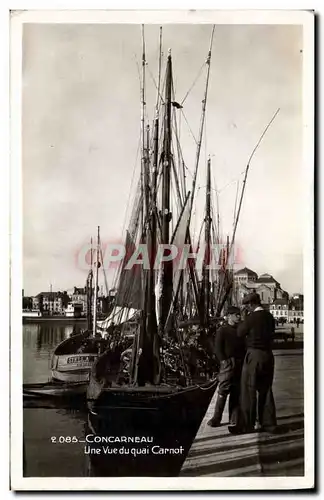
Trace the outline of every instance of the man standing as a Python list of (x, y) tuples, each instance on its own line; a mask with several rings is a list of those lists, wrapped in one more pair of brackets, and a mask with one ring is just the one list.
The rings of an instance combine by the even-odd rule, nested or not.
[(217, 358), (220, 363), (218, 394), (214, 414), (211, 420), (208, 421), (208, 425), (212, 427), (218, 427), (221, 423), (223, 413), (228, 395), (229, 395), (229, 414), (230, 426), (236, 426), (238, 422), (238, 413), (240, 390), (240, 381), (241, 373), (245, 352), (245, 341), (237, 336), (237, 325), (240, 320), (240, 309), (232, 306), (227, 309), (227, 323), (222, 326), (217, 330), (215, 339), (214, 350)]
[(276, 427), (276, 412), (272, 389), (274, 370), (274, 357), (272, 351), (272, 340), (275, 329), (275, 321), (271, 313), (261, 307), (260, 296), (256, 293), (251, 293), (243, 299), (243, 303), (248, 306), (250, 313), (238, 327), (237, 334), (242, 338), (246, 337), (247, 352), (245, 358), (242, 371), (241, 386), (241, 399), (240, 403), (242, 420), (242, 432), (253, 432), (256, 421), (256, 416), (257, 394), (258, 392), (258, 420), (262, 430), (273, 432)]

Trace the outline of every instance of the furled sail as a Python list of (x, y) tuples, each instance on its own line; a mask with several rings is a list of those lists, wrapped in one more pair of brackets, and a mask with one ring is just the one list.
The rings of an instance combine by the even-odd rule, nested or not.
[(126, 307), (122, 307), (116, 306), (111, 313), (106, 319), (97, 322), (97, 326), (102, 329), (105, 330), (113, 323), (118, 324), (122, 324), (132, 319), (137, 316), (136, 315), (137, 311), (135, 309)]
[(183, 208), (172, 238), (172, 244), (176, 247), (178, 251), (177, 258), (173, 260), (173, 299), (170, 308), (166, 324), (166, 329), (170, 328), (171, 317), (175, 302), (178, 292), (182, 275), (185, 268), (186, 268), (186, 264), (184, 260), (186, 257), (185, 244), (191, 210), (190, 193), (188, 193), (187, 197), (184, 204)]
[(143, 298), (142, 275), (142, 266), (139, 264), (132, 265), (130, 270), (126, 268), (136, 248), (136, 246), (130, 235), (129, 231), (126, 232), (126, 252), (125, 257), (122, 263), (122, 267), (117, 294), (116, 293), (115, 306), (126, 307), (126, 308), (139, 310), (143, 308)]

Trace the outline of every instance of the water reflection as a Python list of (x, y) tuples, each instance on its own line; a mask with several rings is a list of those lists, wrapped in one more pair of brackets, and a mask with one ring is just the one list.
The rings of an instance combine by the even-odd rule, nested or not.
[(39, 382), (46, 382), (50, 376), (51, 357), (56, 346), (73, 332), (81, 331), (83, 325), (77, 324), (66, 325), (59, 323), (49, 323), (27, 324), (23, 325), (23, 379), (24, 383)]
[[(29, 477), (80, 477), (88, 474), (88, 468), (83, 451), (83, 443), (74, 444), (53, 442), (52, 437), (67, 436), (75, 436), (83, 440), (85, 431), (85, 424), (87, 417), (85, 406), (80, 405), (75, 408), (24, 408), (23, 416), (24, 436), (24, 476)], [(50, 367), (52, 354), (58, 344), (73, 332), (81, 331), (84, 325), (80, 324), (65, 325), (61, 323), (50, 322), (46, 323), (23, 324), (23, 383), (30, 383), (46, 382), (51, 376)]]

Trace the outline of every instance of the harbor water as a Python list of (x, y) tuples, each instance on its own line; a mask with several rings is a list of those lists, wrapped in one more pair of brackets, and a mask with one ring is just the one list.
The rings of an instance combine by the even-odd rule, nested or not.
[[(97, 466), (95, 460), (86, 453), (86, 436), (89, 435), (88, 416), (85, 403), (79, 402), (78, 406), (54, 408), (37, 403), (37, 407), (25, 407), (23, 412), (24, 452), (24, 477), (73, 477), (123, 475), (176, 475), (180, 473), (181, 464), (176, 464), (173, 471), (167, 470), (171, 465), (169, 456), (167, 465), (159, 466), (157, 461), (149, 461), (153, 469), (148, 473), (149, 466), (140, 467), (141, 460), (136, 459), (136, 469), (134, 474), (129, 474), (114, 456), (108, 456), (109, 466), (105, 463), (103, 468)], [(51, 321), (44, 323), (31, 323), (23, 325), (23, 383), (34, 383), (47, 382), (51, 375), (51, 360), (53, 352), (57, 345), (74, 331), (76, 333), (86, 326), (80, 323), (66, 324), (60, 322)], [(302, 329), (296, 333), (296, 342), (279, 342), (275, 351), (275, 369), (274, 392), (279, 419), (301, 414), (303, 407), (303, 336)], [(109, 428), (108, 435), (113, 436), (118, 435), (117, 429)], [(191, 445), (193, 437), (190, 442), (184, 443), (187, 452)], [(121, 422), (121, 416), (117, 416), (116, 421)], [(217, 461), (217, 471), (219, 466)]]
[[(176, 428), (159, 426), (151, 428), (150, 421), (141, 426), (140, 436), (133, 432), (132, 417), (128, 423), (124, 421), (125, 413), (116, 411), (102, 435), (112, 437), (117, 440), (121, 437), (125, 438), (146, 440), (146, 436), (151, 436), (152, 450), (161, 451), (175, 447), (174, 455), (155, 454), (153, 459), (145, 455), (151, 451), (142, 444), (126, 446), (123, 455), (114, 456), (109, 453), (102, 458), (93, 455), (100, 445), (95, 444), (89, 445), (93, 430), (89, 424), (85, 399), (80, 400), (71, 407), (54, 407), (46, 401), (37, 401), (37, 407), (30, 407), (33, 403), (25, 404), (23, 428), (24, 434), (24, 476), (29, 477), (71, 477), (94, 476), (140, 476), (151, 475), (168, 476), (178, 475), (199, 426), (195, 430), (188, 423), (182, 433), (180, 441)], [(74, 332), (80, 331), (84, 325), (78, 323), (66, 325), (53, 321), (44, 323), (23, 325), (23, 383), (33, 383), (46, 382), (50, 379), (52, 354), (57, 345)], [(123, 444), (101, 445), (109, 449), (124, 448)]]
[[(25, 453), (24, 476), (29, 477), (82, 477), (90, 474), (86, 456), (84, 452), (84, 443), (80, 443), (79, 440), (84, 440), (86, 429), (87, 414), (84, 408), (63, 409), (43, 408), (36, 408), (24, 408), (23, 415), (23, 426)], [(51, 357), (56, 346), (73, 332), (81, 329), (83, 325), (79, 323), (71, 324), (66, 324), (51, 322), (35, 324), (31, 323), (23, 325), (23, 383), (32, 383), (47, 382), (50, 377)], [(68, 437), (76, 437), (79, 442), (69, 443), (64, 441)]]

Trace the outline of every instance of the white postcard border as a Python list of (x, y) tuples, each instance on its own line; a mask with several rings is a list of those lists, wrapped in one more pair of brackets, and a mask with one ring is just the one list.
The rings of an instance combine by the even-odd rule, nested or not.
[[(313, 223), (314, 217), (313, 209), (314, 119), (314, 17), (311, 12), (301, 11), (113, 11), (48, 11), (27, 11), (13, 12), (11, 26), (11, 129), (11, 225), (12, 229), (11, 244), (11, 392), (11, 485), (14, 490), (59, 490), (63, 491), (122, 490), (127, 491), (138, 490), (250, 490), (311, 488), (314, 483), (314, 319)], [(304, 29), (303, 105), (304, 109), (304, 160), (305, 206), (309, 208), (304, 221), (305, 230), (304, 267), (305, 313), (304, 337), (305, 453), (305, 475), (302, 479), (298, 477), (234, 478), (205, 478), (200, 477), (188, 478), (90, 478), (86, 477), (68, 478), (24, 478), (22, 474), (22, 341), (21, 306), (22, 274), (22, 180), (21, 157), (21, 72), (22, 48), (22, 28), (24, 22), (71, 23), (158, 23), (255, 24), (302, 24)]]

